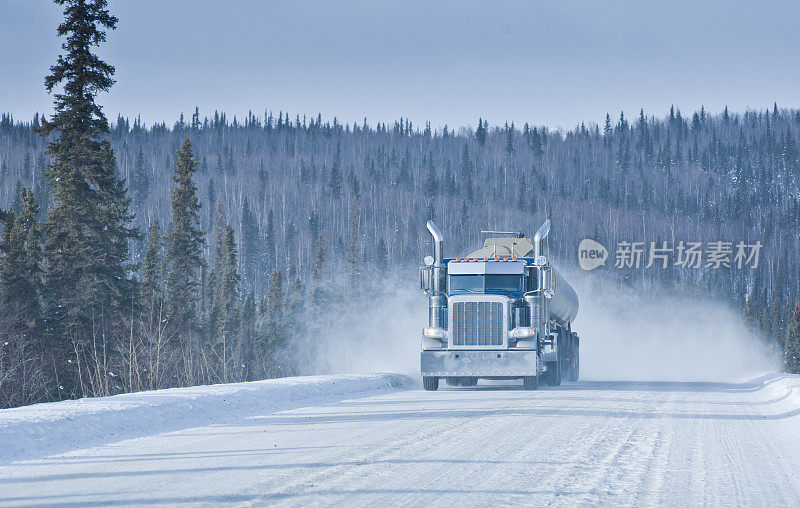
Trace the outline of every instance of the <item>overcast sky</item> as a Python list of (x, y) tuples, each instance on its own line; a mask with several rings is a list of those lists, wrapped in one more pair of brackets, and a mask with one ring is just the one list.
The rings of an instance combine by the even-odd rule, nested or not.
[[(146, 123), (164, 120), (171, 124), (181, 111), (189, 115), (197, 104), (204, 115), (219, 109), (241, 118), (250, 109), (259, 116), (268, 109), (351, 121), (389, 122), (404, 115), (420, 126), (428, 119), (435, 126), (475, 125), (480, 115), (495, 125), (508, 121), (569, 128), (582, 121), (600, 123), (606, 112), (635, 116), (642, 106), (648, 114), (663, 115), (672, 103), (688, 113), (703, 104), (708, 110), (762, 108), (775, 102), (786, 107), (800, 106), (800, 2), (750, 1), (504, 1), (312, 1), (110, 0), (109, 6), (120, 22), (100, 52), (117, 70), (117, 84), (100, 99), (109, 118), (141, 114)], [(60, 42), (54, 34), (61, 15), (58, 6), (44, 0), (0, 0), (0, 111), (12, 112), (16, 118), (30, 118), (35, 111), (50, 111), (52, 99), (44, 92), (43, 77), (58, 55)]]

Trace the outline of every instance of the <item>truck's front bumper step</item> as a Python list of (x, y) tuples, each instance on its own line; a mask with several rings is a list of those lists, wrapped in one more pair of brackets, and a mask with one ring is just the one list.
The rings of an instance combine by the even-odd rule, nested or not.
[(423, 376), (447, 377), (452, 376), (503, 377), (537, 376), (539, 372), (536, 351), (490, 350), (464, 350), (432, 351), (421, 351), (421, 371)]

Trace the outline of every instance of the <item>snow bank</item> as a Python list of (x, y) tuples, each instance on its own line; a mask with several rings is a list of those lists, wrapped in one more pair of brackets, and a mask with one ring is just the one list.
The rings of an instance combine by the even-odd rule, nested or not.
[(31, 405), (23, 407), (0, 410), (0, 465), (15, 460), (35, 458), (122, 440), (236, 419), (267, 412), (306, 406), (389, 390), (412, 384), (412, 378), (397, 374), (360, 374), (353, 375), (315, 376), (275, 379), (253, 382), (170, 389)]
[(756, 381), (762, 381), (764, 387), (772, 398), (778, 400), (784, 400), (793, 406), (800, 407), (800, 375), (784, 374), (766, 375)]

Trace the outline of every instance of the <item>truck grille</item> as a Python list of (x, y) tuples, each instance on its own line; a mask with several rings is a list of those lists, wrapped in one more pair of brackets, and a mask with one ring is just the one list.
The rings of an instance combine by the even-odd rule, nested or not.
[(502, 346), (504, 341), (504, 331), (503, 306), (501, 302), (466, 301), (466, 302), (453, 302), (452, 313), (453, 318), (452, 327), (452, 346)]

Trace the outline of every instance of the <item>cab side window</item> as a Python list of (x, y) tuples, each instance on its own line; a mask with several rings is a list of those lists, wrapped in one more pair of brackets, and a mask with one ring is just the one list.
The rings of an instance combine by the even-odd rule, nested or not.
[(538, 287), (537, 279), (538, 275), (538, 270), (526, 270), (527, 274), (525, 278), (526, 279), (525, 290), (527, 292), (535, 291)]

